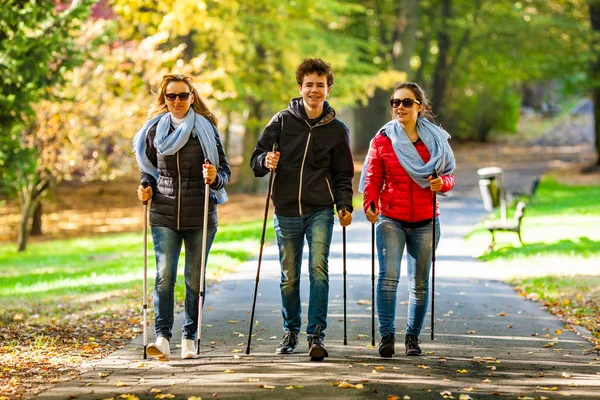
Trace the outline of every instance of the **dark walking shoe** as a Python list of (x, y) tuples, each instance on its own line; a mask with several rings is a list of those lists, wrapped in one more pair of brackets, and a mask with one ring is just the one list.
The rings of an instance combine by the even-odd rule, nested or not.
[(396, 340), (395, 338), (395, 334), (389, 333), (382, 337), (380, 344), (379, 342), (379, 347), (378, 351), (380, 356), (386, 358), (391, 358), (395, 352), (395, 344)]
[(321, 330), (321, 327), (317, 325), (317, 328), (314, 334), (308, 335), (309, 355), (312, 361), (323, 361), (324, 357), (328, 357), (328, 353), (324, 346), (323, 339), (320, 334)]
[(420, 340), (419, 340), (417, 335), (406, 335), (405, 338), (406, 355), (409, 356), (420, 356), (421, 354), (421, 349), (419, 346)]
[(298, 332), (288, 331), (284, 335), (275, 352), (277, 354), (292, 354), (298, 343)]

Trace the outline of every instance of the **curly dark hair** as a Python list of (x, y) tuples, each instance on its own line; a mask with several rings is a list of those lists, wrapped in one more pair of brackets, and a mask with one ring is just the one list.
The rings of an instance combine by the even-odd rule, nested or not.
[(302, 86), (304, 77), (313, 73), (317, 73), (319, 76), (323, 75), (327, 75), (327, 85), (332, 86), (334, 82), (334, 78), (332, 69), (331, 65), (322, 60), (318, 58), (305, 58), (298, 66), (296, 70), (296, 77), (298, 85)]
[(424, 91), (417, 83), (411, 82), (404, 82), (396, 85), (392, 93), (392, 97), (397, 90), (405, 88), (410, 90), (415, 94), (416, 100), (420, 101), (424, 108), (419, 112), (419, 117), (425, 118), (431, 121), (431, 122), (435, 122), (435, 116), (432, 111), (431, 104), (426, 95)]

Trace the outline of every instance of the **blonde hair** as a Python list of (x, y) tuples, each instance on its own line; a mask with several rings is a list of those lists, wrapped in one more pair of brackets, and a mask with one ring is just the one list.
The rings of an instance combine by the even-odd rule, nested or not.
[(205, 117), (216, 126), (218, 125), (218, 121), (214, 114), (209, 109), (200, 96), (192, 83), (192, 78), (187, 76), (176, 74), (169, 74), (163, 76), (160, 86), (160, 91), (149, 111), (148, 118), (149, 119), (161, 113), (168, 112), (168, 109), (165, 100), (165, 96), (167, 85), (171, 82), (185, 82), (193, 95), (193, 102), (191, 106), (193, 111)]

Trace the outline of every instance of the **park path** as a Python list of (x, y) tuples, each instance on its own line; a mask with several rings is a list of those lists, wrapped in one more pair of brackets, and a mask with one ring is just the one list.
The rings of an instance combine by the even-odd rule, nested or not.
[[(569, 395), (573, 399), (597, 399), (600, 392), (600, 355), (589, 352), (590, 344), (579, 335), (566, 329), (563, 323), (533, 302), (522, 299), (502, 280), (518, 274), (518, 270), (496, 269), (478, 261), (469, 254), (463, 238), (486, 214), (478, 194), (476, 169), (492, 162), (505, 168), (506, 186), (513, 191), (527, 188), (535, 177), (551, 167), (554, 160), (551, 152), (540, 151), (534, 164), (524, 154), (522, 163), (486, 159), (474, 149), (458, 153), (457, 184), (453, 198), (440, 199), (442, 235), (436, 263), (435, 341), (431, 341), (429, 318), (421, 337), (424, 356), (410, 358), (403, 356), (402, 334), (398, 334), (399, 342), (397, 357), (389, 360), (379, 359), (376, 349), (370, 347), (371, 321), (371, 284), (370, 225), (359, 209), (355, 212), (353, 224), (348, 229), (348, 299), (347, 304), (348, 346), (343, 345), (343, 301), (341, 228), (336, 224), (330, 260), (330, 302), (326, 344), (331, 356), (321, 363), (309, 362), (304, 333), (295, 355), (275, 356), (274, 350), (282, 334), (280, 310), (279, 269), (275, 245), (265, 246), (251, 355), (245, 355), (257, 260), (244, 263), (238, 271), (208, 290), (202, 335), (201, 359), (181, 361), (179, 354), (181, 315), (176, 318), (171, 361), (167, 363), (142, 359), (142, 337), (137, 337), (127, 346), (104, 359), (86, 365), (87, 371), (78, 378), (58, 385), (38, 395), (36, 399), (105, 399), (131, 393), (139, 398), (154, 399), (159, 394), (172, 394), (176, 398), (279, 399), (386, 398), (390, 395), (415, 399), (439, 399), (450, 393), (455, 399), (520, 398), (556, 398)], [(398, 297), (397, 329), (401, 332), (406, 320), (406, 278), (403, 270)], [(302, 276), (303, 317), (305, 321), (308, 296), (308, 280), (305, 259)], [(362, 389), (333, 387), (335, 381), (362, 385)]]

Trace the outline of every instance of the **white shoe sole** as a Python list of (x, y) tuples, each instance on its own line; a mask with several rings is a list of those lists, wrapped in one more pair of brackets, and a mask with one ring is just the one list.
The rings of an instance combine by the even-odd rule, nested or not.
[(197, 354), (193, 353), (185, 353), (187, 354), (182, 354), (181, 357), (183, 359), (195, 359), (197, 358)]
[(148, 345), (147, 350), (147, 355), (151, 357), (155, 357), (160, 361), (168, 361), (169, 359), (169, 355), (166, 355), (160, 351), (157, 347), (151, 344), (152, 345)]

